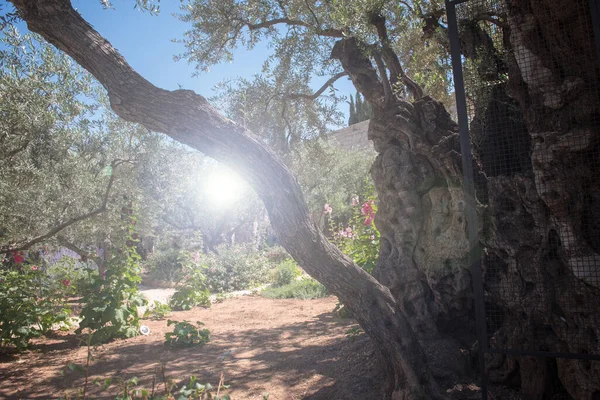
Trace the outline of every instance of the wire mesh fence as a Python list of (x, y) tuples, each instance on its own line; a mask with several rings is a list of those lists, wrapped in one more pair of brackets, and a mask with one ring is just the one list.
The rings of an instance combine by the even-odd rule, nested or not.
[(451, 42), (459, 43), (461, 69), (456, 82), (457, 102), (464, 96), (466, 117), (461, 121), (470, 137), (471, 155), (475, 161), (474, 184), (477, 201), (478, 240), (482, 245), (481, 269), (482, 281), (474, 280), (474, 286), (481, 285), (481, 297), (475, 296), (485, 311), (485, 321), (481, 322), (483, 351), (513, 354), (600, 359), (600, 119), (600, 56), (594, 33), (595, 16), (587, 0), (540, 2), (536, 8), (530, 2), (510, 0), (447, 1), (449, 28)]

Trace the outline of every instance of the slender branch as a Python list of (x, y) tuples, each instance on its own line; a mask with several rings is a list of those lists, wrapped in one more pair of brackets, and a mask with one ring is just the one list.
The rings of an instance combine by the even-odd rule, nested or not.
[(94, 261), (99, 267), (102, 262), (102, 259), (91, 252), (82, 249), (73, 243), (68, 240), (68, 239), (61, 235), (57, 235), (57, 239), (59, 244), (64, 247), (76, 253), (83, 258), (88, 258)]
[(321, 26), (320, 22), (317, 17), (316, 15), (310, 6), (308, 2), (308, 0), (305, 0), (306, 7), (307, 7), (309, 11), (312, 15), (313, 19), (314, 19), (316, 24), (320, 27)]
[(382, 47), (382, 56), (390, 71), (392, 76), (391, 81), (392, 85), (396, 84), (399, 78), (405, 85), (415, 100), (422, 98), (424, 94), (423, 89), (405, 73), (398, 57), (391, 47), (386, 25), (386, 21), (384, 17), (377, 13), (375, 13), (369, 16), (370, 21), (376, 28)]
[(378, 71), (382, 82), (385, 95), (385, 101), (390, 102), (392, 98), (392, 87), (388, 78), (387, 71), (384, 63), (380, 53), (375, 49), (372, 53)]
[(331, 77), (327, 82), (326, 82), (315, 92), (312, 94), (290, 93), (286, 93), (284, 96), (284, 99), (291, 99), (289, 100), (298, 99), (314, 100), (317, 98), (329, 87), (333, 85), (337, 80), (349, 74), (346, 72), (341, 72)]
[[(246, 22), (247, 29), (254, 30), (268, 28), (275, 25), (280, 24), (286, 24), (292, 26), (300, 26), (308, 28), (314, 28), (310, 24), (300, 20), (294, 20), (286, 17), (265, 21), (255, 24)], [(340, 38), (344, 36), (342, 31), (337, 29), (329, 28), (324, 29), (316, 28), (317, 35), (332, 37), (336, 37)]]
[(481, 13), (473, 17), (474, 22), (475, 21), (486, 21), (494, 24), (502, 28), (506, 29), (510, 28), (508, 27), (510, 26), (499, 18), (501, 17), (493, 14), (485, 13)]
[(39, 243), (56, 235), (63, 230), (72, 225), (105, 212), (107, 208), (108, 199), (113, 185), (115, 177), (114, 171), (117, 166), (125, 162), (131, 162), (128, 160), (116, 160), (111, 163), (111, 165), (113, 172), (110, 177), (103, 195), (102, 198), (102, 202), (100, 206), (94, 210), (70, 219), (69, 220), (54, 227), (44, 234), (36, 237), (20, 244), (7, 245), (0, 247), (0, 254), (4, 254), (12, 252), (25, 250), (38, 243)]
[(27, 140), (20, 146), (8, 152), (7, 156), (6, 154), (4, 158), (9, 159), (27, 149), (28, 146), (30, 142), (30, 140)]
[(328, 28), (322, 29), (318, 27), (316, 28), (312, 26), (308, 23), (300, 20), (296, 20), (285, 17), (255, 23), (245, 22), (245, 24), (249, 30), (253, 30), (262, 29), (268, 28), (278, 24), (286, 24), (292, 26), (300, 26), (315, 30), (318, 35), (323, 36), (341, 38), (345, 36), (342, 30), (332, 28)]

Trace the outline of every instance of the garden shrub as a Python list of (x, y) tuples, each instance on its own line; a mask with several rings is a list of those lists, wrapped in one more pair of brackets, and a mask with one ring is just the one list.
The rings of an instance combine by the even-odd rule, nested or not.
[(179, 287), (170, 300), (169, 305), (175, 310), (188, 310), (196, 306), (210, 306), (210, 294), (207, 286), (205, 273), (206, 267), (199, 253), (190, 254), (188, 253), (182, 253), (180, 260), (182, 267), (182, 271), (186, 274), (183, 280), (183, 286)]
[(64, 289), (69, 296), (82, 296), (90, 290), (98, 274), (98, 270), (92, 267), (92, 263), (87, 263), (68, 256), (63, 256), (59, 261), (47, 267), (46, 272), (48, 276), (52, 281), (59, 282), (69, 282), (69, 286), (63, 285)]
[(288, 258), (280, 263), (273, 272), (273, 276), (272, 281), (274, 286), (282, 286), (287, 285), (291, 283), (302, 274), (302, 270), (298, 266), (294, 260)]
[(90, 290), (82, 299), (84, 306), (80, 315), (82, 319), (76, 332), (80, 334), (84, 329), (89, 329), (93, 335), (94, 342), (101, 343), (114, 338), (132, 337), (138, 335), (139, 325), (138, 307), (146, 305), (147, 301), (139, 294), (137, 286), (141, 281), (140, 257), (136, 250), (136, 244), (140, 240), (134, 229), (136, 218), (131, 215), (131, 203), (128, 207), (123, 207), (123, 217), (129, 222), (124, 228), (123, 245), (115, 251), (112, 257), (107, 263), (107, 268), (104, 276), (97, 276)]
[(211, 292), (227, 292), (252, 288), (269, 281), (269, 272), (271, 265), (266, 258), (256, 251), (251, 246), (243, 244), (235, 245), (226, 245), (224, 244), (216, 247), (216, 252), (212, 252), (205, 256), (207, 285)]
[(281, 246), (278, 245), (276, 246), (269, 247), (263, 250), (263, 256), (270, 262), (274, 264), (278, 264), (282, 262), (291, 257), (287, 251)]
[(317, 281), (311, 278), (303, 278), (303, 279), (295, 281), (285, 286), (268, 288), (261, 291), (261, 295), (268, 298), (277, 299), (286, 299), (293, 298), (305, 300), (326, 297), (328, 296), (326, 288)]
[(149, 256), (146, 262), (146, 265), (149, 277), (158, 280), (170, 282), (179, 282), (183, 277), (181, 258), (184, 253), (180, 250), (171, 248), (153, 253)]
[(31, 339), (43, 335), (52, 329), (53, 325), (60, 323), (69, 324), (70, 311), (67, 305), (69, 281), (55, 281), (46, 274), (43, 267), (26, 262), (23, 256), (15, 255), (12, 266), (0, 265), (0, 346), (14, 345), (19, 350), (27, 347)]

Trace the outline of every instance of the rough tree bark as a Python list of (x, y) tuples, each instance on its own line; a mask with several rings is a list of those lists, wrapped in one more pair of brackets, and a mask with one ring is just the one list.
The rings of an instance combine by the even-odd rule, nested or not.
[[(509, 79), (505, 92), (521, 109), (523, 128), (505, 126), (504, 132), (492, 132), (491, 145), (512, 142), (529, 151), (512, 154), (495, 149), (502, 165), (493, 165), (483, 157), (484, 167), (488, 166), (488, 197), (489, 235), (486, 239), (487, 254), (484, 260), (489, 304), (494, 306), (499, 317), (494, 321), (492, 342), (494, 346), (581, 353), (600, 354), (599, 342), (600, 310), (594, 306), (600, 297), (600, 164), (600, 63), (595, 49), (588, 2), (584, 0), (525, 1), (505, 0), (504, 4), (510, 54), (508, 61)], [(565, 359), (513, 358), (498, 355), (490, 358), (491, 380), (502, 382), (518, 373), (523, 393), (533, 400), (554, 396), (556, 377), (574, 399), (594, 399), (600, 397), (600, 363)], [(512, 131), (520, 137), (506, 137)]]
[(441, 399), (445, 398), (432, 375), (422, 348), (402, 309), (398, 307), (389, 290), (357, 266), (328, 241), (311, 220), (298, 183), (281, 161), (247, 130), (218, 114), (203, 97), (187, 90), (168, 91), (157, 88), (134, 71), (110, 44), (95, 31), (72, 7), (68, 0), (12, 0), (31, 31), (38, 33), (51, 43), (71, 56), (81, 65), (93, 74), (107, 90), (113, 110), (124, 119), (142, 124), (151, 130), (163, 133), (233, 167), (251, 184), (263, 201), (269, 213), (271, 223), (282, 244), (299, 263), (306, 267), (307, 272), (321, 282), (351, 309), (362, 327), (371, 338), (390, 376), (388, 396), (392, 393), (396, 399)]

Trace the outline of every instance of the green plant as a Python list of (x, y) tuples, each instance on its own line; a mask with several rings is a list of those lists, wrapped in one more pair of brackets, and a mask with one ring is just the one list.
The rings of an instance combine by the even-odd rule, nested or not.
[(71, 282), (68, 286), (62, 285), (65, 294), (71, 296), (82, 296), (91, 289), (99, 272), (89, 264), (68, 256), (63, 256), (59, 261), (47, 267), (46, 272), (51, 280), (57, 282)]
[(166, 318), (170, 314), (172, 310), (169, 305), (155, 300), (154, 303), (154, 307), (150, 309), (149, 307), (144, 314), (144, 318), (150, 318), (154, 320), (160, 320)]
[(188, 310), (196, 306), (210, 306), (210, 294), (207, 287), (206, 278), (204, 272), (206, 268), (203, 263), (199, 253), (189, 254), (191, 253), (182, 253), (180, 259), (182, 265), (182, 269), (186, 274), (184, 278), (183, 285), (173, 295), (170, 300), (170, 306), (176, 310)]
[(282, 261), (276, 268), (273, 274), (273, 284), (276, 286), (283, 286), (289, 284), (302, 274), (302, 270), (301, 270), (293, 259), (288, 258)]
[(93, 334), (94, 342), (104, 342), (113, 338), (137, 336), (139, 327), (139, 320), (138, 307), (143, 306), (147, 303), (145, 299), (139, 295), (137, 285), (141, 282), (139, 262), (141, 258), (136, 251), (136, 244), (139, 240), (134, 228), (137, 219), (133, 216), (132, 204), (122, 208), (122, 216), (126, 223), (123, 230), (122, 246), (115, 251), (112, 258), (108, 261), (105, 275), (96, 277), (91, 289), (83, 298), (84, 306), (80, 315), (82, 319), (76, 332), (80, 334), (84, 329), (89, 329)]
[(346, 331), (346, 337), (347, 337), (352, 340), (354, 340), (359, 336), (365, 332), (359, 327), (353, 327)]
[(55, 282), (46, 274), (41, 266), (30, 264), (22, 254), (12, 254), (13, 266), (0, 264), (0, 348), (11, 344), (20, 350), (28, 346), (30, 339), (41, 336), (53, 328), (55, 324), (64, 323), (69, 324), (70, 311), (67, 305), (68, 282)]
[(206, 273), (206, 283), (211, 292), (227, 292), (252, 288), (268, 281), (269, 277), (270, 264), (267, 259), (248, 245), (226, 245), (224, 244), (217, 247), (215, 252), (210, 253), (203, 258), (207, 268)]
[(148, 272), (148, 276), (158, 280), (170, 282), (179, 282), (184, 276), (182, 263), (181, 262), (181, 258), (183, 253), (182, 250), (169, 248), (163, 251), (158, 251), (151, 254), (148, 258), (146, 265)]
[(223, 374), (221, 374), (221, 378), (218, 386), (216, 389), (217, 392), (213, 397), (212, 392), (214, 388), (210, 383), (202, 384), (198, 381), (196, 376), (192, 375), (190, 378), (188, 383), (181, 388), (178, 393), (181, 395), (176, 400), (201, 399), (226, 400), (232, 400), (228, 394), (220, 394), (221, 389), (227, 389), (231, 386), (223, 384)]
[(204, 324), (201, 321), (196, 323), (198, 327), (195, 326), (187, 320), (181, 322), (173, 320), (167, 320), (167, 326), (174, 325), (173, 332), (169, 332), (165, 333), (165, 344), (175, 346), (202, 346), (210, 340), (210, 332), (207, 328), (201, 329)]
[(280, 298), (278, 299), (295, 298), (305, 300), (309, 299), (320, 298), (328, 296), (327, 290), (322, 284), (311, 278), (304, 278), (281, 287), (273, 287), (265, 289), (261, 292), (261, 295), (268, 298)]

